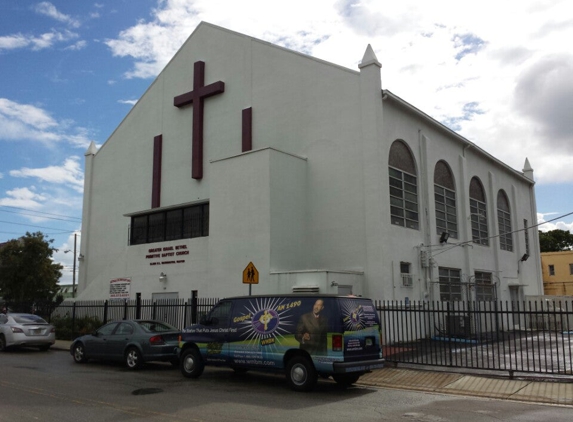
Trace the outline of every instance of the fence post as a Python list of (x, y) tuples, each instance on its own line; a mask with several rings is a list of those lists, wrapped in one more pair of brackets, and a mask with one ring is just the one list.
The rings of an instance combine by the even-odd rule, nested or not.
[(136, 319), (141, 319), (141, 294), (139, 293), (137, 293), (136, 298)]
[(107, 323), (108, 309), (108, 300), (105, 300), (104, 305), (104, 309), (103, 324), (105, 324)]
[(451, 320), (450, 311), (450, 301), (446, 302), (446, 325), (448, 349), (448, 360), (449, 358), (448, 366), (452, 366), (453, 361), (452, 350), (452, 337), (451, 330), (452, 332), (452, 327), (448, 325)]
[(71, 335), (71, 339), (69, 340), (73, 340), (75, 337), (75, 328), (76, 310), (76, 303), (74, 300), (72, 311), (72, 322)]
[(125, 320), (127, 319), (128, 307), (128, 300), (126, 299), (124, 299), (124, 311), (123, 320)]
[(196, 324), (197, 322), (197, 300), (198, 292), (195, 290), (193, 290), (192, 293), (191, 313), (192, 320), (192, 324)]
[(187, 310), (188, 305), (187, 301), (184, 300), (184, 307), (183, 322), (181, 327), (179, 328), (185, 328), (187, 323), (187, 316), (188, 308)]

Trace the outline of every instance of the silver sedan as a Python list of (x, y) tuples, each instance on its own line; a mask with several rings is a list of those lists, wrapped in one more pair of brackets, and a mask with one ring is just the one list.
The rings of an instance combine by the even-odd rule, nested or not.
[(55, 342), (55, 327), (50, 324), (40, 317), (34, 314), (16, 313), (10, 313), (8, 314), (0, 314), (0, 351), (4, 351), (6, 348), (19, 346), (36, 347), (43, 351), (48, 350)]

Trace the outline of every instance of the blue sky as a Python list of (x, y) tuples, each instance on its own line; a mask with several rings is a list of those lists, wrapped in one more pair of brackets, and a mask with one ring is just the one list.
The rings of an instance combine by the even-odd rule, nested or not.
[(558, 228), (573, 231), (573, 215), (562, 216), (573, 212), (573, 56), (568, 40), (573, 39), (573, 5), (567, 0), (483, 1), (475, 4), (447, 1), (325, 0), (277, 2), (258, 0), (181, 0), (27, 1), (0, 0), (0, 243), (29, 232), (42, 231), (54, 239), (53, 245), (61, 250), (54, 257), (66, 267), (62, 282), (71, 282), (72, 255), (73, 235), (81, 233), (81, 218), (84, 154), (90, 142), (102, 145), (201, 20), (206, 21), (356, 70), (367, 45), (371, 44), (382, 65), (382, 86), (461, 134), (516, 170), (521, 170), (527, 157), (535, 171), (539, 222), (557, 219), (540, 227), (544, 230)]

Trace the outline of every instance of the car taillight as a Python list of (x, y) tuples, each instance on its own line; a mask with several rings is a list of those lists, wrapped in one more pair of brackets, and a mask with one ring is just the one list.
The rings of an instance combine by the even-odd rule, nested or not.
[(56, 331), (55, 327), (52, 327), (50, 331), (50, 333), (55, 333)]
[(160, 345), (165, 344), (164, 341), (163, 337), (161, 335), (155, 336), (154, 336), (149, 339), (151, 345)]
[(12, 332), (15, 333), (22, 333), (25, 332), (21, 329), (17, 327), (11, 327)]
[(343, 336), (338, 334), (334, 334), (336, 335), (332, 335), (332, 350), (335, 351), (342, 351), (343, 343)]

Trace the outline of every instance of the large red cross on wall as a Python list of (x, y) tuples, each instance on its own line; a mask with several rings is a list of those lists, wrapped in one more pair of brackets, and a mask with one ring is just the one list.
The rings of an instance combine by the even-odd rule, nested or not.
[(203, 129), (204, 107), (204, 99), (224, 92), (224, 82), (218, 81), (206, 86), (204, 85), (205, 65), (204, 61), (198, 61), (194, 63), (193, 87), (193, 91), (174, 97), (174, 106), (180, 108), (192, 103), (193, 107), (192, 149), (192, 178), (197, 179), (202, 179), (203, 175)]

